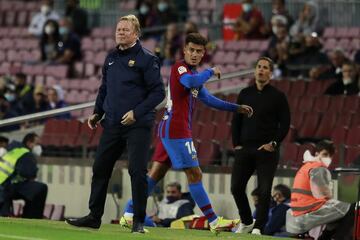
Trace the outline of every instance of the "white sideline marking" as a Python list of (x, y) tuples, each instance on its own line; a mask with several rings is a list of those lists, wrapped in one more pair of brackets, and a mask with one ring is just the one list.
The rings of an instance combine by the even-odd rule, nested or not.
[(0, 234), (0, 237), (4, 237), (12, 239), (25, 240), (44, 240), (46, 239), (39, 238), (25, 237), (13, 235)]

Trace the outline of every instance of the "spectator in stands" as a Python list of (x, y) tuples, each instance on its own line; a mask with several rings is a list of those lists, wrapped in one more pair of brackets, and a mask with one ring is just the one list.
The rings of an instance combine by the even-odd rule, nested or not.
[(319, 18), (320, 18), (319, 13), (318, 4), (313, 1), (306, 1), (304, 5), (302, 10), (300, 11), (299, 16), (295, 23), (294, 23), (290, 29), (290, 33), (292, 37), (301, 34), (307, 35), (305, 34), (310, 34), (313, 32), (321, 32), (321, 30)]
[(291, 191), (289, 187), (283, 184), (279, 184), (275, 186), (274, 185), (272, 197), (274, 202), (274, 206), (269, 210), (269, 218), (265, 226), (264, 231), (264, 235), (284, 236), (288, 236), (288, 233), (286, 231), (286, 211), (290, 208), (289, 204), (290, 204)]
[(28, 114), (40, 112), (44, 111), (49, 110), (49, 104), (46, 98), (46, 95), (45, 95), (43, 86), (39, 85), (36, 85), (33, 92), (33, 96), (28, 103), (23, 103), (22, 110), (23, 110), (23, 114)]
[(185, 40), (185, 36), (186, 36), (191, 33), (195, 33), (199, 32), (198, 29), (198, 27), (196, 23), (191, 21), (187, 21), (186, 23), (185, 21), (184, 28), (184, 38)]
[(54, 10), (53, 9), (54, 1), (52, 0), (42, 0), (42, 4), (41, 7), (40, 12), (36, 14), (32, 17), (30, 25), (28, 30), (30, 34), (34, 35), (38, 37), (41, 37), (45, 23), (49, 20), (52, 20), (57, 21), (60, 19), (60, 15)]
[(353, 63), (351, 62), (345, 62), (342, 66), (342, 79), (338, 80), (332, 84), (326, 89), (325, 94), (332, 95), (355, 95), (359, 93), (359, 90), (358, 81), (356, 77), (356, 69)]
[[(56, 109), (66, 107), (67, 105), (64, 100), (64, 97), (63, 90), (60, 85), (55, 85), (47, 90), (47, 97), (49, 104), (49, 109)], [(55, 116), (55, 118), (60, 119), (70, 119), (71, 117), (70, 113), (66, 113), (59, 115)]]
[(235, 25), (234, 24), (235, 38), (236, 40), (247, 39), (260, 39), (264, 37), (263, 33), (265, 24), (263, 16), (260, 10), (254, 5), (253, 0), (243, 0), (242, 3), (242, 11), (240, 15), (237, 19)]
[(14, 141), (9, 145), (7, 153), (2, 158), (3, 161), (0, 162), (0, 169), (6, 169), (6, 171), (1, 171), (0, 178), (0, 216), (10, 216), (12, 215), (11, 211), (12, 201), (18, 199), (23, 199), (25, 202), (25, 206), (23, 212), (22, 217), (27, 218), (35, 218), (42, 219), (48, 189), (46, 184), (36, 181), (35, 181), (38, 169), (36, 161), (36, 157), (40, 156), (42, 151), (39, 143), (40, 139), (38, 135), (34, 133), (28, 133), (23, 139), (22, 143)]
[(272, 25), (273, 19), (275, 17), (281, 16), (285, 18), (286, 20), (286, 27), (288, 28), (292, 25), (294, 21), (290, 14), (289, 13), (286, 8), (286, 0), (272, 0), (272, 14), (271, 21), (270, 21)]
[(321, 66), (315, 67), (311, 69), (309, 74), (311, 79), (322, 80), (337, 79), (341, 79), (342, 77), (342, 65), (347, 61), (348, 61), (342, 49), (335, 49), (329, 54), (330, 64)]
[(78, 35), (80, 37), (87, 35), (89, 31), (88, 26), (88, 15), (85, 9), (80, 8), (79, 5), (79, 0), (67, 0), (67, 3), (65, 11), (65, 16), (70, 19), (73, 24), (73, 29), (74, 33)]
[(0, 137), (0, 157), (1, 157), (7, 153), (8, 143), (9, 145), (9, 139), (7, 137), (1, 136)]
[(171, 0), (158, 0), (156, 8), (157, 21), (156, 25), (163, 26), (165, 26), (171, 23), (176, 23), (178, 20), (177, 10), (173, 1)]
[(290, 209), (287, 211), (286, 224), (287, 231), (293, 234), (302, 234), (317, 226), (326, 224), (326, 228), (318, 239), (324, 240), (327, 239), (352, 239), (352, 230), (354, 223), (354, 214), (355, 204), (351, 204), (334, 199), (331, 193), (331, 174), (328, 168), (331, 162), (331, 158), (335, 151), (334, 145), (331, 141), (325, 140), (317, 143), (316, 148), (315, 157), (308, 150), (304, 154), (304, 163), (295, 176), (291, 197)]
[[(243, 89), (240, 93), (238, 97), (237, 103), (253, 106), (256, 113), (251, 119), (244, 118), (238, 114), (234, 114), (232, 125), (232, 135), (235, 152), (235, 161), (232, 170), (231, 191), (236, 203), (242, 223), (240, 224), (237, 232), (242, 233), (246, 233), (261, 234), (267, 222), (271, 195), (272, 182), (276, 171), (279, 157), (279, 146), (281, 142), (287, 134), (290, 126), (290, 112), (288, 102), (284, 93), (269, 84), (274, 69), (272, 60), (266, 57), (260, 57), (257, 61), (255, 69), (255, 84)], [(258, 186), (260, 194), (256, 217), (256, 221), (253, 221), (247, 196), (245, 191), (248, 181), (256, 169), (257, 174)]]
[[(178, 182), (168, 183), (165, 190), (166, 192), (166, 196), (158, 205), (158, 210), (157, 214), (152, 216), (148, 218), (147, 225), (150, 226), (166, 227), (170, 227), (171, 223), (176, 220), (186, 216), (193, 215), (194, 213), (193, 209), (196, 205), (190, 196), (181, 192), (181, 186)], [(128, 214), (133, 212), (132, 207), (132, 201), (130, 200), (126, 207), (125, 211), (124, 216)]]
[(177, 54), (179, 54), (179, 50), (182, 49), (182, 35), (178, 32), (177, 27), (177, 25), (173, 23), (173, 24), (168, 24), (166, 33), (163, 36), (160, 43), (160, 50), (161, 48), (160, 56), (163, 62), (163, 65), (169, 66), (173, 64), (175, 62)]
[(57, 63), (63, 64), (67, 64), (71, 65), (76, 60), (80, 60), (81, 58), (81, 46), (79, 37), (74, 33), (72, 29), (72, 24), (69, 18), (64, 18), (60, 20), (59, 25), (60, 40), (58, 44), (58, 55), (55, 61)]
[(136, 5), (136, 9), (138, 12), (138, 16), (141, 27), (144, 28), (152, 27), (156, 24), (157, 18), (155, 6), (155, 2), (150, 0), (138, 0)]
[(32, 86), (26, 82), (26, 76), (24, 73), (20, 72), (15, 75), (14, 84), (15, 82), (15, 89), (16, 99), (20, 102), (25, 101), (29, 101), (32, 96), (33, 92), (33, 86)]
[(42, 35), (40, 40), (41, 60), (44, 62), (50, 63), (55, 61), (58, 58), (59, 54), (58, 43), (59, 45), (60, 40), (59, 25), (57, 21), (53, 20), (48, 20), (45, 24), (44, 26)]

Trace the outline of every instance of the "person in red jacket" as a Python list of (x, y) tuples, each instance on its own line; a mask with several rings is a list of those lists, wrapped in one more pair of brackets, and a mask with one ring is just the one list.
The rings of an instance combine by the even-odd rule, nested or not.
[(333, 199), (331, 187), (331, 174), (328, 168), (331, 162), (331, 158), (335, 151), (334, 145), (331, 141), (325, 140), (319, 142), (316, 146), (316, 151), (313, 157), (309, 151), (304, 152), (304, 164), (298, 171), (295, 177), (292, 191), (290, 204), (291, 208), (287, 211), (286, 222), (286, 230), (293, 234), (302, 234), (317, 226), (326, 224), (326, 228), (318, 239), (352, 239), (352, 230), (354, 223), (354, 214), (355, 204), (343, 202)]

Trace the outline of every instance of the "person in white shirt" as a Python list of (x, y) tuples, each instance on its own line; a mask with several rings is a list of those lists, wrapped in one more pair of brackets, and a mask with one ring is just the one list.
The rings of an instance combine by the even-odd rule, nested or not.
[(57, 21), (60, 20), (60, 15), (53, 9), (54, 1), (52, 0), (43, 0), (41, 5), (40, 12), (39, 12), (32, 17), (30, 25), (28, 29), (28, 32), (33, 35), (39, 37), (41, 36), (45, 22), (50, 19)]

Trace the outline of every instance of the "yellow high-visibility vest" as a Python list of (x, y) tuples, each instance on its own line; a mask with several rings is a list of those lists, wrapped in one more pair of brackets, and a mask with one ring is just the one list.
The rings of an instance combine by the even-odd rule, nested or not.
[(21, 147), (23, 148), (16, 148), (6, 153), (4, 156), (0, 157), (0, 184), (4, 183), (13, 173), (15, 170), (15, 166), (17, 162), (25, 153), (29, 152), (29, 149), (25, 148)]

